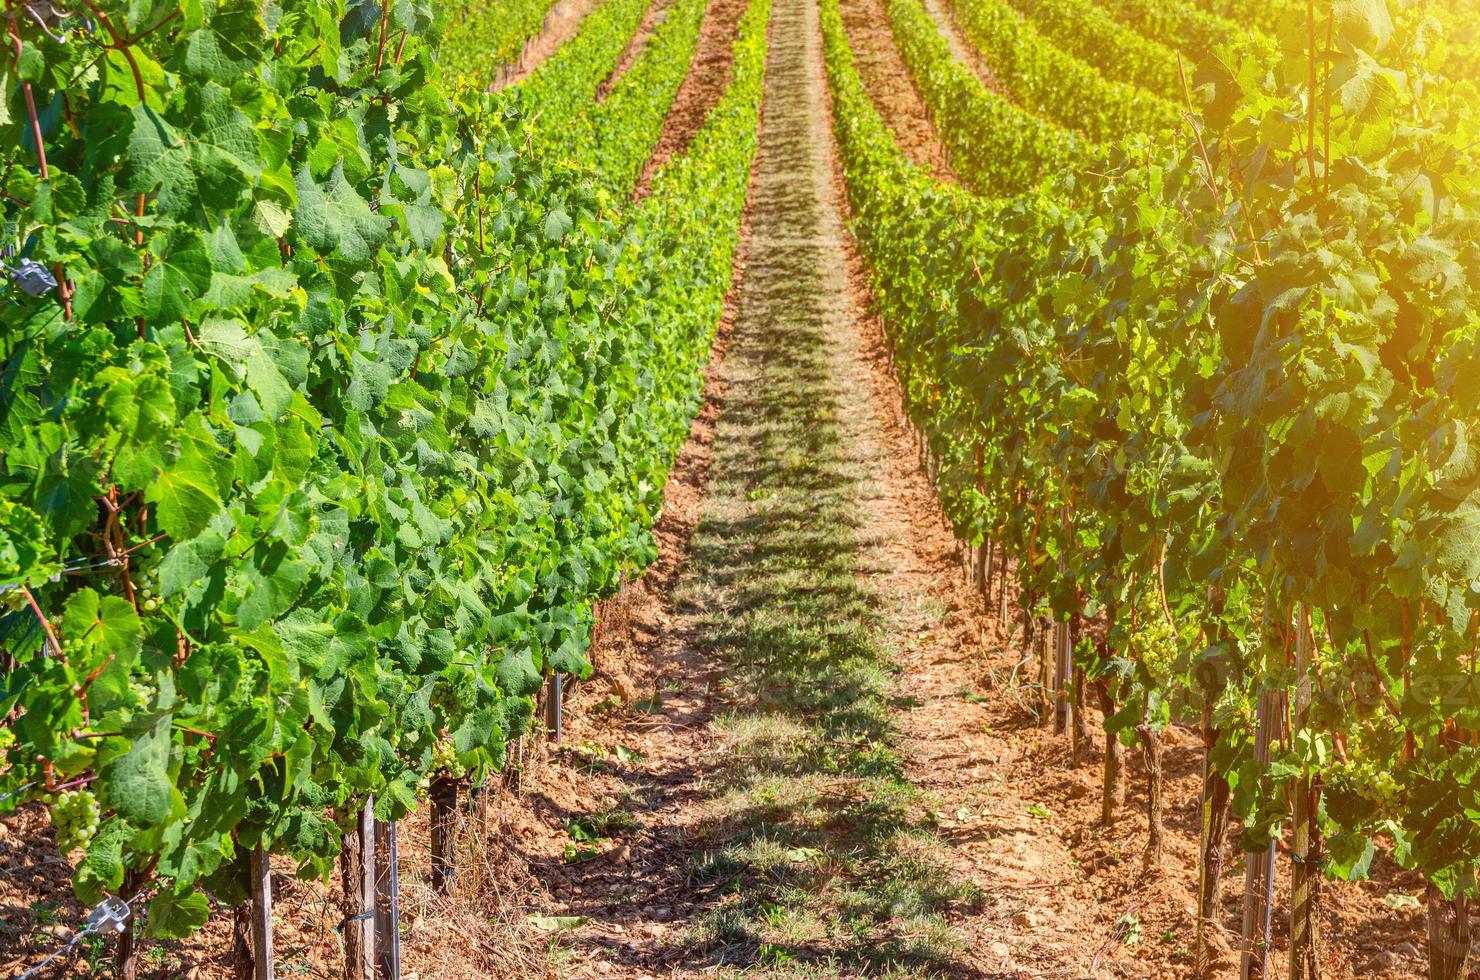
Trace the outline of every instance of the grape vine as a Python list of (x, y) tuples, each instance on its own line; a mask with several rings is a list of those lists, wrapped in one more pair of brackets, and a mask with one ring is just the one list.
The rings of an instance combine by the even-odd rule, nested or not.
[[(609, 101), (610, 129), (577, 165), (529, 152), (529, 129), (581, 111), (635, 24), (639, 3), (605, 4), (624, 24), (592, 19), (549, 77), (592, 79), (583, 99), (545, 82), (498, 95), (440, 84), (440, 11), (428, 4), (222, 0), (181, 10), (161, 0), (44, 24), (15, 20), (20, 53), (6, 69), (4, 242), (14, 283), (0, 303), (0, 584), (8, 659), (1, 690), (4, 807), (48, 796), (61, 845), (80, 854), (73, 886), (86, 902), (152, 878), (147, 920), (152, 935), (184, 935), (205, 921), (211, 896), (241, 900), (249, 852), (260, 845), (324, 876), (360, 803), (373, 792), (378, 816), (392, 820), (416, 805), (422, 779), (446, 771), (479, 775), (503, 765), (507, 743), (529, 727), (532, 696), (548, 670), (582, 674), (594, 604), (655, 554), (650, 531), (669, 467), (700, 401), (702, 368), (729, 282), (756, 130), (767, 3), (756, 0), (743, 28), (734, 82), (689, 151), (667, 164), (643, 206), (618, 213), (586, 169), (644, 152), (617, 139), (627, 123), (653, 143), (665, 100)], [(653, 49), (654, 71), (686, 63), (693, 31), (677, 22)]]

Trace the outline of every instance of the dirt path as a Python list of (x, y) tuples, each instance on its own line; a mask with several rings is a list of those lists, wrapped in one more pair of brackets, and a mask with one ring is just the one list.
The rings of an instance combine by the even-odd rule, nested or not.
[(698, 44), (687, 75), (666, 118), (661, 136), (637, 183), (633, 198), (640, 200), (648, 194), (657, 171), (672, 157), (683, 152), (702, 127), (710, 111), (728, 87), (733, 77), (734, 45), (740, 22), (749, 6), (749, 0), (711, 0), (705, 11)]
[(1008, 737), (986, 732), (994, 707), (962, 696), (976, 687), (983, 638), (994, 636), (979, 599), (959, 582), (955, 545), (941, 521), (933, 490), (915, 466), (858, 256), (846, 232), (839, 172), (833, 150), (815, 0), (778, 0), (772, 18), (765, 123), (752, 191), (747, 269), (734, 303), (719, 410), (691, 543), (664, 539), (666, 559), (607, 616), (597, 661), (605, 676), (578, 695), (577, 717), (613, 699), (645, 707), (587, 730), (575, 721), (560, 762), (531, 778), (553, 806), (535, 872), (553, 884), (550, 912), (576, 924), (564, 936), (560, 976), (706, 976), (732, 969), (768, 976), (850, 976), (892, 970), (906, 976), (1013, 977), (1023, 967), (1084, 969), (1093, 902), (1063, 840), (1036, 821), (1030, 800), (992, 779), (992, 765), (1009, 754)]
[(489, 85), (490, 92), (520, 83), (529, 76), (561, 46), (577, 32), (583, 19), (600, 4), (603, 0), (558, 0), (546, 16), (543, 27), (525, 46), (519, 57)]
[(894, 133), (896, 141), (911, 161), (940, 180), (954, 183), (958, 180), (948, 161), (948, 155), (931, 120), (923, 97), (900, 53), (888, 19), (887, 0), (841, 0), (840, 11), (855, 58), (855, 64), (878, 111)]
[(1007, 98), (1006, 92), (987, 60), (975, 46), (964, 36), (955, 20), (954, 0), (922, 0), (922, 4), (935, 20), (955, 59), (970, 66), (987, 88)]
[(635, 63), (642, 53), (653, 34), (666, 19), (671, 0), (654, 0), (649, 5), (637, 30), (628, 43), (611, 74), (598, 87), (596, 98), (598, 102), (605, 101)]

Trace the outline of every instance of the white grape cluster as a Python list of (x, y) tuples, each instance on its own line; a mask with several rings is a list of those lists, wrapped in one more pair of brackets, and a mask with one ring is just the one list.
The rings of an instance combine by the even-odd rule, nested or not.
[(1149, 596), (1144, 596), (1139, 604), (1140, 622), (1136, 633), (1132, 640), (1132, 656), (1140, 662), (1154, 669), (1168, 667), (1177, 657), (1179, 638), (1171, 623), (1167, 621), (1165, 611)]
[(1390, 772), (1357, 765), (1332, 767), (1331, 778), (1343, 778), (1352, 792), (1373, 803), (1389, 813), (1402, 806), (1404, 797), (1403, 788)]
[(460, 778), (466, 775), (466, 769), (460, 761), (450, 739), (443, 738), (438, 740), (433, 752), (429, 772), (433, 774), (443, 774), (456, 778)]
[(156, 611), (160, 605), (160, 598), (158, 592), (158, 567), (155, 566), (144, 571), (135, 584), (136, 600), (141, 611), (148, 612)]
[(49, 794), (45, 800), (49, 805), (52, 824), (55, 831), (60, 852), (65, 855), (74, 849), (85, 847), (99, 830), (101, 810), (95, 795), (88, 789), (63, 790), (54, 796)]

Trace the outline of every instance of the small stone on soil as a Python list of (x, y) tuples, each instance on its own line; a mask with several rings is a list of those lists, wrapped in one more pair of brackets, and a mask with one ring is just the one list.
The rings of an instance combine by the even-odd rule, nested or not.
[(1016, 913), (1013, 918), (1014, 924), (1022, 928), (1033, 929), (1037, 927), (1039, 923), (1038, 916), (1031, 910), (1025, 909)]

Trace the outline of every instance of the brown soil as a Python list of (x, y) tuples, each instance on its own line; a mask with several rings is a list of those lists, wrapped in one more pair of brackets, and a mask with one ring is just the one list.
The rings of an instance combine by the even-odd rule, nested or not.
[(654, 0), (648, 7), (637, 30), (626, 46), (613, 71), (601, 84), (598, 88), (596, 97), (598, 102), (605, 101), (616, 86), (635, 63), (654, 32), (666, 19), (671, 0)]
[(923, 5), (936, 22), (947, 41), (954, 57), (971, 68), (987, 88), (1005, 98), (1009, 97), (985, 57), (962, 33), (955, 19), (955, 0), (922, 0)]
[(525, 46), (519, 57), (489, 85), (489, 91), (495, 91), (521, 82), (529, 76), (569, 39), (575, 35), (585, 17), (600, 4), (603, 0), (558, 0), (546, 16), (543, 27)]
[(897, 143), (913, 163), (939, 180), (956, 183), (957, 178), (948, 161), (947, 153), (931, 120), (923, 97), (900, 54), (887, 16), (887, 0), (841, 0), (840, 10), (857, 68), (878, 111), (893, 132)]
[(749, 6), (749, 0), (712, 0), (705, 12), (697, 48), (688, 73), (678, 92), (667, 116), (657, 145), (645, 165), (634, 192), (634, 200), (640, 200), (648, 195), (655, 174), (670, 158), (683, 152), (702, 127), (710, 111), (728, 87), (733, 76), (734, 46), (739, 24)]

